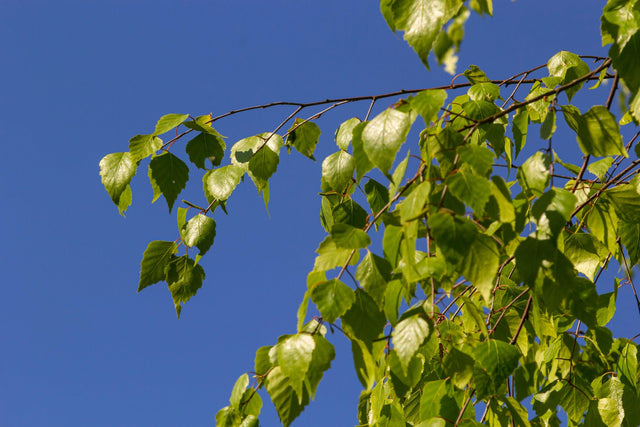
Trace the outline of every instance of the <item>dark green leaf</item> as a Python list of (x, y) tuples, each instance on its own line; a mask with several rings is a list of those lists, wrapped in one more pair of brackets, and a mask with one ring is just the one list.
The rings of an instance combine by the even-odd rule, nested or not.
[(216, 223), (212, 218), (202, 214), (198, 214), (188, 221), (181, 229), (181, 234), (184, 244), (188, 247), (196, 246), (199, 250), (199, 254), (202, 256), (207, 252), (213, 243), (216, 233)]
[(262, 180), (267, 180), (276, 172), (279, 161), (279, 155), (271, 149), (268, 145), (264, 145), (262, 148), (255, 152), (249, 162), (249, 172), (255, 177)]
[(206, 182), (206, 186), (209, 193), (212, 197), (220, 201), (227, 200), (239, 183), (244, 173), (244, 169), (241, 167), (233, 165), (229, 165), (215, 169), (209, 173)]
[(368, 122), (361, 122), (353, 128), (352, 135), (353, 156), (355, 161), (356, 173), (356, 179), (358, 183), (367, 172), (374, 168), (374, 165), (367, 155), (364, 149), (362, 137), (362, 133)]
[(289, 130), (285, 145), (294, 147), (301, 154), (311, 159), (314, 159), (313, 154), (318, 143), (321, 132), (320, 128), (314, 122), (308, 121), (298, 118), (297, 117)]
[(627, 380), (630, 385), (637, 389), (638, 387), (639, 374), (638, 365), (638, 353), (636, 344), (630, 342), (625, 345), (626, 346), (622, 349), (618, 363), (618, 368), (623, 378)]
[(640, 195), (639, 191), (640, 187), (640, 180), (636, 179), (627, 184), (622, 184), (612, 188), (607, 189), (604, 193), (609, 200), (611, 200), (614, 207), (619, 218), (629, 223), (640, 223)]
[(526, 142), (528, 130), (529, 118), (528, 111), (524, 108), (520, 108), (517, 112), (513, 118), (513, 134), (515, 146), (516, 153), (516, 157), (524, 147)]
[(428, 222), (433, 238), (447, 260), (453, 264), (456, 264), (466, 256), (477, 234), (477, 229), (469, 220), (445, 213), (438, 213), (430, 217)]
[(357, 228), (364, 228), (367, 222), (367, 213), (361, 206), (351, 199), (348, 199), (339, 204), (332, 209), (332, 215), (334, 223), (345, 223)]
[(488, 397), (501, 394), (499, 389), (505, 386), (505, 382), (518, 365), (520, 354), (516, 347), (502, 341), (491, 339), (489, 341), (483, 342), (473, 349), (473, 355), (476, 362), (473, 375), (477, 397), (484, 400)]
[(137, 166), (130, 153), (124, 152), (122, 153), (115, 153), (109, 154), (102, 158), (100, 162), (100, 173), (102, 182), (109, 195), (118, 208), (121, 214), (124, 212), (131, 203), (131, 192), (129, 184), (136, 172)]
[(346, 152), (341, 150), (325, 158), (322, 164), (322, 177), (332, 189), (339, 193), (343, 193), (352, 180), (356, 165), (353, 157)]
[(129, 151), (134, 162), (138, 162), (143, 159), (155, 153), (162, 147), (162, 140), (154, 135), (136, 135), (129, 140)]
[(149, 177), (154, 189), (154, 197), (153, 201), (157, 200), (162, 193), (165, 198), (170, 212), (174, 203), (180, 193), (185, 187), (189, 177), (189, 170), (186, 164), (172, 153), (166, 152), (159, 156), (154, 157), (149, 164)]
[(199, 168), (206, 169), (205, 161), (209, 160), (213, 167), (219, 166), (224, 156), (226, 145), (224, 141), (221, 137), (202, 132), (187, 143), (186, 148), (186, 152), (188, 155), (191, 162), (195, 164)]
[(541, 126), (540, 131), (540, 137), (544, 140), (548, 140), (552, 137), (556, 130), (556, 114), (555, 110), (551, 110), (546, 116)]
[(619, 230), (621, 241), (625, 246), (631, 265), (640, 264), (640, 223), (630, 223), (623, 221), (620, 222)]
[(177, 315), (179, 319), (182, 307), (182, 304), (186, 302), (197, 293), (197, 291), (202, 285), (205, 275), (204, 269), (199, 265), (195, 264), (194, 260), (191, 259), (186, 255), (172, 259), (165, 269), (166, 276), (166, 280), (169, 286), (169, 290), (172, 295)]
[(472, 377), (474, 369), (474, 359), (465, 353), (458, 350), (454, 347), (450, 347), (448, 353), (445, 357), (443, 363), (443, 367), (446, 373), (451, 378), (452, 384), (459, 388), (464, 389), (468, 385)]
[[(459, 413), (459, 406), (454, 397), (454, 393), (451, 385), (448, 380), (438, 380), (436, 381), (430, 381), (426, 382), (422, 390), (422, 396), (420, 400), (420, 418), (424, 420), (428, 420), (436, 418), (455, 421)], [(444, 422), (440, 425), (444, 427), (446, 424)], [(434, 424), (434, 426), (439, 426), (439, 424)]]
[(176, 242), (164, 241), (151, 241), (148, 245), (143, 255), (141, 263), (140, 279), (139, 283), (138, 292), (148, 286), (166, 279), (165, 269), (172, 257), (177, 251), (177, 247)]
[(355, 300), (351, 306), (342, 317), (342, 327), (345, 333), (350, 339), (355, 338), (362, 341), (371, 349), (372, 341), (381, 337), (386, 323), (386, 318), (381, 310), (370, 296), (360, 288), (354, 292)]
[(370, 207), (373, 213), (377, 213), (381, 211), (386, 205), (389, 201), (389, 196), (387, 188), (378, 182), (370, 178), (364, 186), (365, 193), (367, 194), (367, 200)]
[(400, 146), (404, 143), (412, 123), (411, 115), (392, 108), (386, 110), (367, 123), (362, 133), (362, 138), (364, 151), (372, 163), (385, 173), (391, 169)]
[(153, 135), (159, 135), (165, 133), (174, 128), (178, 126), (186, 120), (190, 115), (178, 114), (168, 114), (161, 117), (158, 121)]
[(335, 137), (336, 142), (338, 146), (341, 150), (347, 150), (351, 141), (353, 137), (353, 131), (356, 126), (361, 123), (360, 119), (354, 117), (346, 121), (341, 124), (336, 132)]
[(336, 319), (344, 314), (351, 306), (355, 300), (355, 296), (352, 290), (338, 279), (331, 279), (331, 280), (319, 283), (315, 285), (311, 288), (311, 298), (318, 308), (324, 320), (332, 324)]

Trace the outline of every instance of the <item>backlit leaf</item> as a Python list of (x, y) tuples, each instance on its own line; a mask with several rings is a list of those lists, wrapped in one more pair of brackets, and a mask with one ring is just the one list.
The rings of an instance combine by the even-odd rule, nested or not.
[(130, 153), (124, 152), (122, 153), (114, 153), (106, 155), (100, 162), (100, 173), (102, 182), (105, 188), (112, 200), (119, 209), (120, 213), (124, 212), (131, 202), (131, 192), (129, 184), (136, 172), (137, 166)]
[(213, 243), (216, 233), (216, 222), (210, 217), (200, 213), (189, 220), (181, 229), (181, 233), (184, 244), (188, 247), (197, 247), (201, 256), (206, 253)]
[(410, 115), (395, 109), (389, 108), (367, 123), (362, 133), (362, 138), (364, 151), (372, 163), (385, 173), (391, 169), (400, 146), (404, 143), (412, 123)]
[(154, 202), (162, 194), (165, 198), (170, 212), (174, 203), (180, 193), (185, 187), (189, 177), (189, 170), (186, 164), (172, 153), (167, 152), (153, 158), (149, 165), (149, 175), (154, 191)]
[(417, 112), (424, 120), (426, 126), (435, 121), (441, 108), (442, 108), (447, 97), (446, 91), (442, 90), (426, 90), (408, 98), (408, 100), (413, 110)]
[(355, 169), (355, 162), (352, 156), (346, 152), (341, 150), (326, 157), (322, 164), (322, 176), (332, 189), (340, 193), (343, 193), (351, 182)]
[(525, 192), (539, 197), (544, 191), (548, 183), (550, 175), (549, 168), (551, 161), (549, 156), (540, 152), (536, 152), (535, 154), (527, 159), (518, 170), (517, 174), (520, 185)]
[(478, 216), (483, 212), (485, 206), (489, 199), (491, 188), (488, 179), (473, 173), (465, 163), (459, 170), (448, 177), (446, 183), (452, 194), (461, 201), (468, 205)]
[(226, 145), (224, 141), (221, 137), (202, 132), (187, 143), (186, 148), (186, 152), (188, 155), (191, 162), (201, 169), (206, 169), (205, 161), (209, 160), (213, 167), (219, 166), (224, 156)]
[(177, 315), (179, 319), (183, 303), (187, 302), (190, 298), (196, 294), (198, 289), (201, 287), (205, 277), (204, 269), (199, 265), (195, 264), (194, 260), (191, 259), (186, 255), (172, 259), (165, 269), (166, 276), (166, 280), (169, 286), (169, 290), (172, 295)]
[(334, 224), (331, 230), (331, 236), (337, 247), (351, 249), (361, 249), (371, 244), (371, 241), (367, 233), (360, 229), (344, 223), (337, 223), (339, 224)]
[(404, 370), (406, 370), (411, 359), (419, 348), (430, 334), (431, 329), (428, 321), (418, 314), (416, 314), (401, 321), (397, 324), (392, 335), (392, 341), (394, 348), (397, 353)]
[(278, 362), (284, 375), (288, 377), (290, 386), (294, 389), (299, 398), (299, 402), (302, 403), (303, 393), (303, 382), (310, 365), (315, 344), (313, 337), (309, 334), (304, 333), (290, 336), (278, 345)]
[(313, 154), (317, 145), (321, 132), (321, 131), (317, 124), (311, 121), (305, 121), (297, 117), (287, 133), (288, 133), (285, 145), (288, 147), (292, 146), (301, 154), (311, 159), (314, 159)]
[(208, 175), (206, 182), (206, 186), (209, 193), (212, 197), (218, 200), (227, 200), (239, 183), (244, 173), (244, 169), (238, 166), (232, 165), (228, 165), (223, 167), (212, 170)]
[(134, 162), (137, 162), (155, 153), (162, 147), (162, 140), (154, 135), (136, 135), (129, 140), (129, 151)]
[(311, 289), (311, 298), (318, 308), (324, 320), (332, 324), (336, 319), (344, 314), (351, 306), (355, 300), (355, 296), (352, 290), (346, 285), (338, 279), (333, 279), (316, 284)]
[(165, 133), (183, 123), (189, 116), (184, 114), (168, 114), (161, 117), (158, 121), (153, 135), (159, 135)]
[(177, 251), (177, 247), (176, 242), (164, 241), (153, 241), (148, 244), (143, 256), (141, 263), (140, 279), (139, 281), (138, 292), (148, 286), (166, 279), (165, 269), (172, 257)]
[(473, 377), (476, 389), (477, 398), (481, 399), (500, 394), (500, 388), (505, 386), (505, 382), (518, 365), (518, 361), (520, 354), (516, 347), (502, 341), (491, 339), (477, 345), (473, 350), (473, 355), (476, 363), (474, 369)]
[(368, 253), (362, 260), (356, 272), (356, 279), (365, 290), (382, 309), (386, 290), (387, 283), (390, 279), (391, 273), (391, 265), (383, 258), (371, 253)]
[(361, 123), (360, 119), (354, 117), (346, 121), (341, 124), (336, 132), (335, 137), (336, 142), (338, 146), (341, 150), (347, 150), (351, 141), (353, 137), (353, 131), (356, 126)]

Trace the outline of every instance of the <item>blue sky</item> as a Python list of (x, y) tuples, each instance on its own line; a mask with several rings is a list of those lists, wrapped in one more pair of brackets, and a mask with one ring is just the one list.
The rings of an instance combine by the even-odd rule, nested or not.
[[(316, 2), (272, 1), (5, 1), (0, 10), (1, 93), (0, 120), (3, 242), (0, 258), (5, 306), (0, 311), (0, 338), (5, 345), (0, 362), (0, 426), (127, 426), (212, 425), (216, 411), (225, 405), (237, 376), (252, 369), (256, 348), (275, 343), (279, 335), (295, 332), (296, 313), (322, 232), (319, 219), (320, 162), (314, 163), (298, 155), (284, 156), (271, 183), (270, 216), (251, 184), (240, 187), (229, 202), (229, 217), (216, 212), (218, 232), (213, 248), (202, 261), (208, 276), (197, 296), (186, 304), (178, 321), (167, 289), (160, 283), (136, 295), (140, 259), (148, 241), (176, 239), (175, 213), (169, 216), (163, 199), (151, 205), (152, 192), (143, 167), (133, 181), (134, 203), (122, 219), (101, 185), (97, 163), (107, 153), (126, 150), (129, 137), (152, 130), (157, 119), (165, 113), (219, 114), (235, 108), (281, 100), (309, 101), (447, 84), (452, 78), (435, 67), (428, 73), (411, 49), (387, 28), (375, 1), (351, 0)], [(598, 30), (602, 1), (524, 1), (496, 1), (494, 19), (471, 16), (459, 61), (459, 72), (468, 64), (478, 64), (491, 78), (504, 78), (542, 63), (562, 48), (580, 54), (603, 55)], [(293, 425), (306, 426), (354, 425), (359, 387), (345, 338), (334, 334), (337, 357), (318, 390), (317, 398)], [(271, 129), (292, 110), (275, 109), (236, 116), (216, 123), (230, 145), (238, 139)], [(367, 104), (358, 104), (326, 115), (319, 123), (323, 131), (316, 157), (320, 159), (334, 151), (333, 132), (341, 121), (366, 114)], [(633, 306), (622, 301), (618, 319), (612, 323), (616, 335), (634, 335), (628, 319), (638, 322)], [(278, 425), (273, 405), (266, 400), (261, 419), (264, 426)], [(200, 183), (182, 196), (199, 201)], [(571, 157), (576, 138), (570, 137), (564, 152)], [(389, 105), (381, 101), (376, 111)]]

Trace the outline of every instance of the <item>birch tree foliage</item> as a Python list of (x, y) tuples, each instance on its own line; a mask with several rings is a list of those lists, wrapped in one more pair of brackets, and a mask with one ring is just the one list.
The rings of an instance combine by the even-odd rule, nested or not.
[[(640, 374), (638, 347), (631, 338), (617, 337), (606, 326), (616, 314), (617, 298), (634, 298), (640, 308), (631, 272), (640, 262), (640, 129), (640, 0), (608, 0), (601, 17), (602, 43), (609, 46), (608, 57), (584, 56), (561, 50), (540, 67), (539, 63), (513, 77), (490, 76), (472, 64), (463, 73), (464, 80), (447, 86), (304, 103), (286, 103), (296, 109), (274, 129), (233, 142), (224, 137), (224, 117), (259, 108), (277, 108), (278, 103), (246, 108), (219, 115), (168, 114), (160, 118), (151, 133), (132, 136), (127, 151), (108, 154), (100, 162), (100, 175), (108, 195), (123, 216), (133, 200), (130, 184), (140, 168), (146, 168), (155, 199), (164, 198), (170, 213), (177, 215), (177, 230), (149, 243), (142, 256), (138, 291), (165, 282), (179, 318), (183, 306), (207, 283), (205, 255), (215, 242), (217, 217), (233, 199), (233, 192), (241, 185), (254, 185), (268, 207), (270, 182), (281, 161), (313, 162), (317, 144), (331, 144), (332, 129), (320, 129), (314, 120), (349, 103), (364, 102), (362, 117), (345, 117), (335, 131), (335, 151), (322, 160), (318, 206), (326, 236), (318, 245), (312, 271), (299, 280), (302, 303), (297, 309), (297, 324), (267, 347), (257, 348), (254, 365), (241, 375), (214, 419), (220, 426), (258, 426), (263, 389), (274, 404), (283, 425), (289, 426), (322, 389), (318, 386), (335, 357), (330, 330), (351, 341), (354, 369), (363, 387), (354, 413), (360, 426), (555, 426), (564, 416), (568, 425), (640, 426)], [(492, 16), (492, 0), (381, 0), (379, 9), (391, 30), (401, 34), (427, 68), (431, 59), (452, 70), (470, 12)], [(574, 134), (575, 159), (560, 159), (554, 148), (554, 135), (560, 127)], [(614, 264), (614, 292), (604, 293), (598, 285), (602, 271)], [(571, 103), (581, 91), (595, 90), (601, 102), (585, 106)], [(187, 184), (204, 189), (199, 200), (178, 200)], [(201, 182), (190, 182), (190, 171), (205, 170)], [(383, 112), (371, 117), (372, 105), (387, 102)], [(546, 149), (523, 150), (537, 141)], [(312, 305), (321, 316), (307, 315)]]

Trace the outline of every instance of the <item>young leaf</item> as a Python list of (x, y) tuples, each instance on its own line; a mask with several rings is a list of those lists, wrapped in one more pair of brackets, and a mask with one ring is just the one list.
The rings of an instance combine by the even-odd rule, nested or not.
[(279, 161), (279, 155), (271, 149), (268, 145), (264, 145), (259, 151), (255, 152), (249, 162), (248, 168), (250, 173), (255, 177), (262, 180), (267, 180), (276, 172)]
[(344, 314), (351, 306), (355, 300), (355, 296), (352, 290), (346, 285), (338, 279), (333, 279), (316, 284), (311, 289), (311, 298), (318, 308), (324, 320), (330, 323), (334, 323), (336, 319)]
[(475, 360), (475, 364), (473, 376), (478, 399), (484, 399), (491, 396), (501, 394), (499, 390), (518, 365), (520, 354), (516, 347), (502, 341), (491, 339), (489, 341), (483, 342), (474, 348), (472, 352)]
[(239, 183), (244, 173), (244, 169), (238, 166), (232, 165), (228, 165), (223, 167), (212, 170), (208, 175), (206, 182), (206, 186), (209, 193), (212, 197), (218, 200), (227, 200)]
[(371, 244), (371, 241), (367, 233), (360, 229), (344, 223), (337, 223), (339, 224), (334, 224), (331, 230), (331, 236), (337, 247), (349, 249), (359, 249), (364, 248)]
[(351, 141), (353, 137), (353, 131), (356, 126), (361, 123), (360, 119), (354, 117), (342, 123), (337, 130), (335, 135), (335, 139), (336, 143), (341, 150), (347, 150)]
[(139, 292), (146, 287), (166, 279), (165, 269), (172, 257), (177, 251), (177, 246), (175, 242), (165, 241), (153, 241), (148, 244), (142, 258), (139, 284), (137, 292)]
[(249, 384), (249, 378), (247, 374), (242, 374), (237, 380), (232, 390), (230, 401), (230, 406), (235, 409), (240, 410), (240, 406), (242, 397), (245, 391)]
[[(321, 243), (316, 251), (318, 253), (314, 265), (314, 271), (325, 271), (330, 270), (338, 266), (342, 266), (346, 264), (354, 249), (340, 248), (331, 236), (327, 236)], [(349, 262), (351, 264), (357, 263), (358, 257), (356, 252)]]
[(212, 218), (203, 214), (198, 214), (188, 221), (181, 229), (181, 234), (184, 244), (188, 247), (196, 246), (199, 250), (200, 256), (204, 255), (212, 245), (216, 234), (216, 223)]
[(158, 121), (153, 135), (159, 135), (165, 133), (174, 128), (178, 126), (186, 120), (190, 115), (178, 114), (168, 114), (161, 117)]
[(536, 196), (540, 196), (548, 184), (550, 175), (549, 172), (549, 167), (551, 163), (550, 156), (537, 151), (533, 156), (526, 160), (518, 170), (517, 176), (521, 187), (526, 193)]
[(169, 290), (172, 295), (178, 319), (180, 316), (182, 304), (186, 302), (197, 293), (197, 291), (202, 285), (205, 275), (204, 269), (199, 265), (195, 264), (194, 260), (191, 259), (186, 255), (172, 259), (165, 269), (166, 276), (166, 280), (169, 286)]
[(427, 127), (431, 122), (435, 121), (440, 110), (442, 108), (447, 97), (446, 91), (442, 90), (424, 90), (413, 96), (409, 97), (407, 101), (410, 103), (412, 109), (422, 117)]
[(303, 398), (303, 383), (311, 361), (313, 351), (315, 347), (315, 342), (312, 336), (308, 334), (297, 334), (289, 337), (283, 341), (278, 346), (278, 361), (284, 375), (288, 377), (290, 386), (294, 389), (299, 399), (300, 404)]
[(265, 387), (271, 398), (276, 408), (280, 420), (285, 427), (288, 427), (299, 415), (310, 402), (310, 397), (305, 387), (302, 391), (303, 395), (301, 400), (291, 386), (289, 379), (283, 372), (280, 366), (276, 366), (270, 371), (265, 380)]
[[(561, 51), (548, 60), (547, 67), (551, 76), (556, 76), (561, 78), (559, 84), (563, 85), (572, 81), (589, 73), (590, 71), (589, 67), (579, 56), (567, 51)], [(572, 98), (582, 87), (582, 82), (569, 88), (565, 92), (570, 102)]]
[(107, 192), (122, 214), (131, 203), (131, 192), (129, 184), (136, 172), (137, 166), (130, 153), (124, 152), (122, 153), (115, 153), (109, 154), (102, 158), (100, 162), (100, 170), (101, 180)]
[(482, 214), (485, 206), (489, 199), (491, 188), (488, 179), (473, 173), (468, 165), (464, 164), (458, 171), (447, 177), (446, 182), (452, 194), (461, 201), (468, 205), (478, 216)]
[(398, 110), (389, 108), (377, 116), (367, 124), (362, 133), (362, 138), (364, 151), (373, 164), (386, 173), (391, 169), (400, 146), (404, 143), (412, 123), (410, 114), (405, 113)]
[(186, 164), (172, 153), (166, 152), (159, 156), (153, 158), (149, 165), (149, 177), (154, 189), (154, 197), (153, 201), (157, 200), (160, 195), (164, 195), (166, 201), (170, 212), (171, 212), (173, 205), (179, 194), (185, 187), (188, 180), (188, 174), (189, 170)]
[(289, 130), (285, 144), (288, 147), (292, 146), (301, 154), (315, 161), (313, 154), (318, 143), (321, 131), (316, 123), (298, 118), (297, 117)]
[(343, 193), (351, 182), (355, 168), (355, 162), (352, 156), (346, 152), (341, 150), (326, 157), (322, 164), (322, 176), (325, 181), (335, 192)]
[(204, 132), (202, 132), (188, 142), (185, 148), (191, 162), (201, 169), (206, 169), (205, 161), (209, 160), (213, 167), (219, 166), (224, 156), (226, 145), (224, 141), (221, 137)]
[(613, 157), (606, 157), (604, 158), (589, 164), (587, 168), (589, 172), (597, 176), (600, 181), (604, 182), (606, 174), (613, 162)]
[(364, 129), (368, 122), (361, 122), (354, 127), (352, 133), (352, 139), (351, 143), (353, 147), (353, 154), (356, 170), (356, 179), (358, 183), (367, 172), (374, 168), (374, 165), (369, 158), (364, 150), (362, 135)]
[(597, 105), (590, 108), (588, 112), (581, 115), (578, 109), (572, 106), (563, 106), (562, 109), (564, 118), (567, 123), (577, 134), (577, 141), (582, 151), (585, 155), (593, 155), (599, 157), (621, 155), (628, 158), (627, 150), (624, 147), (620, 133), (619, 126), (613, 115), (605, 106)]
[[(371, 349), (373, 342), (382, 336), (386, 321), (384, 314), (369, 295), (361, 289), (356, 289), (355, 293), (355, 301), (341, 318), (342, 327), (346, 335), (351, 339), (357, 339), (361, 341)], [(382, 343), (378, 343), (382, 348)]]
[(154, 135), (136, 135), (129, 140), (129, 151), (134, 162), (138, 162), (143, 159), (155, 153), (162, 147), (162, 140)]
[(373, 213), (377, 213), (381, 211), (386, 205), (389, 201), (389, 193), (386, 187), (381, 184), (373, 179), (369, 179), (364, 186), (365, 193), (367, 194), (367, 199), (369, 206)]
[(512, 125), (513, 123), (513, 130), (512, 130), (514, 139), (516, 154), (516, 158), (524, 147), (526, 142), (528, 130), (529, 118), (528, 112), (526, 108), (522, 108), (517, 110), (517, 112), (513, 118)]

